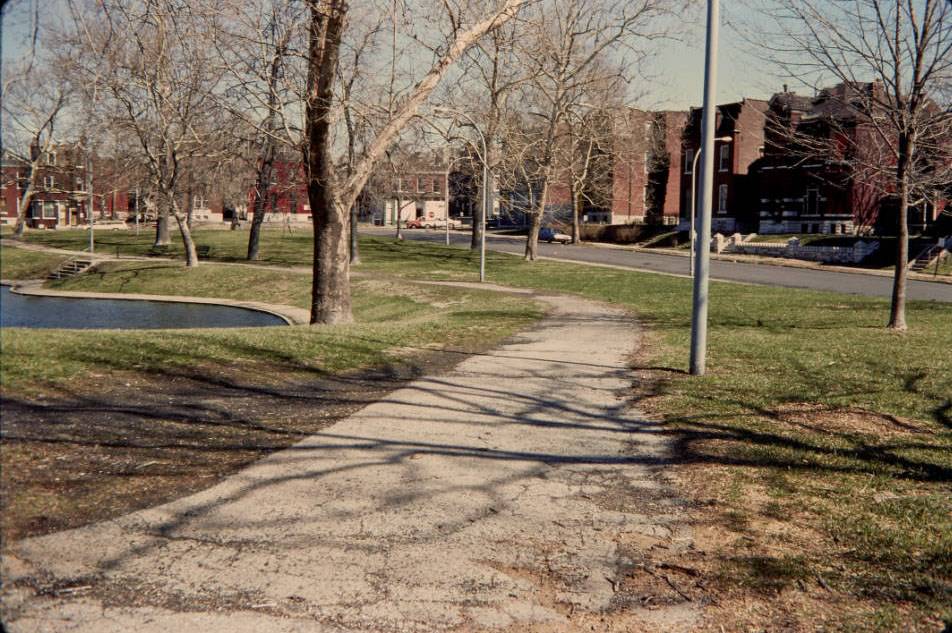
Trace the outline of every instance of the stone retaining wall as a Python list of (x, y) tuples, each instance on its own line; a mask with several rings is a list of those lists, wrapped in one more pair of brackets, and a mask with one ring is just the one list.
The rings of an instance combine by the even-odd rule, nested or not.
[(860, 263), (879, 248), (880, 242), (860, 240), (850, 247), (840, 246), (815, 246), (801, 245), (799, 238), (792, 238), (785, 243), (781, 243), (746, 241), (742, 235), (736, 233), (729, 238), (717, 233), (712, 240), (712, 251), (719, 253), (731, 253), (786, 258), (829, 263), (854, 264)]

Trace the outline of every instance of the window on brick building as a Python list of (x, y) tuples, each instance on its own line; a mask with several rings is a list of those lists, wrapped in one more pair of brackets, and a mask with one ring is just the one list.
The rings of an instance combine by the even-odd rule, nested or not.
[(819, 197), (817, 189), (807, 189), (806, 211), (808, 215), (819, 215)]
[(433, 180), (433, 188), (432, 186), (433, 193), (441, 194), (443, 187), (443, 181), (441, 177), (435, 177)]
[(728, 185), (724, 184), (720, 184), (718, 191), (718, 212), (722, 214), (727, 213), (728, 207)]
[(417, 189), (418, 193), (427, 193), (426, 183), (426, 179), (421, 176), (417, 178)]
[(684, 170), (683, 170), (685, 174), (692, 174), (693, 172), (694, 150), (690, 148), (686, 148), (684, 155)]
[(719, 148), (719, 171), (724, 172), (729, 171), (730, 167), (730, 146), (727, 144), (722, 144)]
[(44, 177), (44, 187), (47, 189), (55, 189), (55, 177), (51, 175)]

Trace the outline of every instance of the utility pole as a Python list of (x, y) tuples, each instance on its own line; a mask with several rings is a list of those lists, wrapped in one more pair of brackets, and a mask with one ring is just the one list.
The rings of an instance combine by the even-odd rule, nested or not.
[(690, 362), (690, 374), (700, 376), (705, 374), (709, 288), (709, 275), (714, 155), (714, 138), (716, 119), (716, 103), (717, 57), (719, 18), (719, 0), (708, 0), (706, 49), (702, 136), (701, 140), (703, 156), (701, 162), (700, 215), (698, 225), (698, 237), (695, 243), (695, 261)]
[(91, 151), (87, 147), (86, 152), (86, 173), (87, 201), (88, 211), (89, 233), (89, 253), (92, 254), (95, 248), (94, 235), (94, 200), (92, 170), (92, 162)]

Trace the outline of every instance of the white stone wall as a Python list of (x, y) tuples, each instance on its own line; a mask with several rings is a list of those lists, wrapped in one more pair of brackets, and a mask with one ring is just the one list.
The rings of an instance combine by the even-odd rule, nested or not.
[(793, 238), (784, 243), (776, 243), (744, 241), (740, 233), (728, 238), (718, 234), (712, 241), (712, 250), (719, 253), (723, 252), (795, 259), (828, 263), (858, 264), (879, 248), (879, 242), (860, 240), (850, 247), (840, 246), (817, 246), (801, 245), (797, 238)]

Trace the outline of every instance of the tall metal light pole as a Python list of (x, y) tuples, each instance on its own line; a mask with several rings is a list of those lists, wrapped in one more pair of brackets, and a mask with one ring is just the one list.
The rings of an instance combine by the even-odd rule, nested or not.
[[(690, 241), (689, 272), (692, 277), (694, 276), (694, 264), (695, 260), (694, 253), (696, 237), (695, 223), (696, 189), (696, 179), (698, 159), (703, 152), (699, 150), (695, 154), (693, 161), (692, 172), (691, 205), (690, 236)], [(729, 143), (733, 141), (732, 137), (725, 136), (716, 138), (715, 141)]]
[[(446, 216), (445, 219), (445, 242), (446, 246), (450, 246), (450, 203), (449, 180), (449, 166), (448, 167), (444, 179), (444, 191)], [(451, 160), (450, 167), (452, 164)]]
[(488, 151), (488, 145), (485, 136), (476, 123), (470, 116), (463, 112), (438, 107), (433, 109), (436, 112), (441, 112), (464, 118), (467, 123), (467, 127), (471, 127), (479, 135), (483, 151), (481, 157), (483, 164), (483, 198), (482, 202), (483, 210), (481, 221), (480, 242), (480, 265), (479, 282), (485, 282), (486, 224), (486, 218), (491, 209), (489, 201), (489, 191), (491, 184), (489, 180)]
[(716, 92), (719, 15), (719, 0), (708, 0), (706, 49), (702, 136), (702, 149), (705, 159), (701, 163), (702, 172), (700, 198), (699, 234), (695, 244), (696, 262), (694, 280), (690, 364), (690, 374), (699, 376), (705, 374), (708, 308), (709, 272), (712, 198), (713, 194), (714, 140), (716, 117), (715, 106)]
[(94, 201), (91, 151), (87, 147), (86, 166), (86, 182), (88, 198), (87, 200), (88, 210), (89, 234), (89, 251), (92, 255), (95, 247), (94, 238)]

